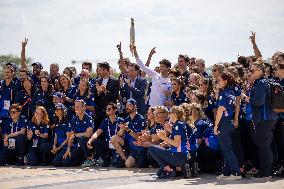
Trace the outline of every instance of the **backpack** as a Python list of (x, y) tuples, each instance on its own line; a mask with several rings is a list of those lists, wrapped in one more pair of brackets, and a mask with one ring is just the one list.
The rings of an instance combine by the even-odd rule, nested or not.
[(273, 111), (273, 112), (278, 113), (284, 112), (284, 90), (282, 86), (278, 82), (273, 79), (268, 79), (268, 84), (270, 91), (270, 101), (271, 107)]

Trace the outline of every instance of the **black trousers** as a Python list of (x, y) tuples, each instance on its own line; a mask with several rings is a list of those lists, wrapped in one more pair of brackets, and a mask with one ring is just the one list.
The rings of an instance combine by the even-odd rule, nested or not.
[(212, 173), (216, 172), (219, 168), (221, 161), (221, 151), (215, 150), (212, 149), (207, 146), (204, 141), (198, 146), (197, 153), (197, 159), (199, 166), (200, 170), (204, 173)]
[(274, 166), (284, 166), (284, 121), (283, 117), (282, 119), (280, 118), (275, 126), (273, 142), (273, 152)]
[(273, 133), (274, 127), (277, 121), (278, 120), (271, 120), (267, 121), (264, 121), (257, 123), (254, 122), (253, 125), (254, 128), (252, 132), (252, 137), (253, 141), (257, 147), (258, 156), (260, 168), (260, 175), (264, 177), (271, 176), (272, 174), (273, 156), (272, 149)]

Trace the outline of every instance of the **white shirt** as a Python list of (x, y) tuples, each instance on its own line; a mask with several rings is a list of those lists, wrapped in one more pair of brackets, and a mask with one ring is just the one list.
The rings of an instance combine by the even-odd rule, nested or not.
[(104, 79), (103, 77), (102, 84), (106, 86), (108, 82), (109, 78)]
[(170, 79), (168, 78), (162, 78), (160, 74), (153, 70), (152, 70), (144, 65), (142, 61), (138, 58), (136, 58), (137, 65), (152, 79), (152, 83), (150, 96), (149, 103), (150, 106), (163, 106), (166, 100), (165, 92), (166, 92), (171, 85)]

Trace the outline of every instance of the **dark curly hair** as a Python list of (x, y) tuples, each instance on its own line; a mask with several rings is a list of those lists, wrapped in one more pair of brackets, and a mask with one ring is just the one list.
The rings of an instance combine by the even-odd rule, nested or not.
[(227, 81), (227, 85), (225, 86), (234, 86), (236, 83), (235, 79), (233, 74), (227, 71), (224, 71), (224, 72), (220, 74), (220, 76), (223, 80)]

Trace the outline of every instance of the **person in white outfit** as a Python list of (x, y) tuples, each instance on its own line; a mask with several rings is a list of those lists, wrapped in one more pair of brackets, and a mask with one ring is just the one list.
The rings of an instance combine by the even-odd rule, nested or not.
[[(164, 59), (159, 62), (159, 69), (160, 73), (158, 73), (150, 68), (145, 66), (139, 57), (135, 45), (134, 50), (134, 55), (136, 59), (137, 65), (151, 78), (152, 82), (149, 104), (151, 106), (163, 106), (166, 101), (167, 97), (166, 93), (169, 89), (171, 87), (171, 83), (168, 75), (171, 67), (171, 62), (168, 60)], [(146, 65), (149, 65), (152, 56), (155, 52), (155, 48), (154, 47), (151, 51), (147, 62)]]

